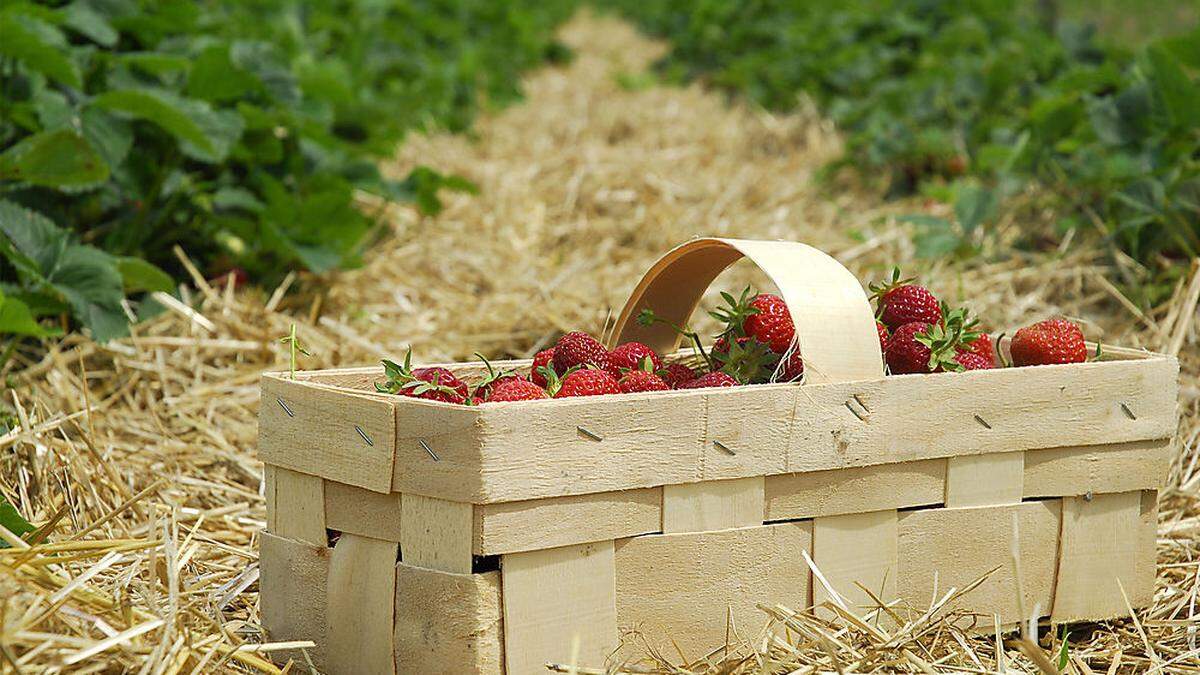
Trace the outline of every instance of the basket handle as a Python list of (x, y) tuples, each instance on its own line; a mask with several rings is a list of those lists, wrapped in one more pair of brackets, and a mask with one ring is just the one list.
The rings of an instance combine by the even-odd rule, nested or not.
[(884, 373), (875, 319), (868, 299), (858, 279), (835, 259), (820, 250), (798, 242), (699, 238), (676, 247), (655, 263), (636, 286), (620, 314), (613, 332), (613, 345), (628, 341), (641, 341), (663, 354), (678, 350), (681, 337), (669, 326), (659, 323), (643, 327), (635, 318), (646, 307), (678, 326), (688, 322), (706, 289), (725, 268), (743, 257), (749, 258), (775, 283), (792, 316), (804, 361), (807, 381), (819, 384), (881, 378)]

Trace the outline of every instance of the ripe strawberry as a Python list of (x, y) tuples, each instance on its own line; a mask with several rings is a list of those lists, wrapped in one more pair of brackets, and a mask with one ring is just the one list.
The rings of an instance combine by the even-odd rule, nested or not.
[(966, 343), (965, 350), (977, 355), (986, 361), (990, 367), (994, 367), (996, 360), (994, 345), (990, 337), (987, 333), (981, 333), (975, 340)]
[(531, 367), (530, 380), (537, 385), (544, 387), (548, 384), (545, 376), (541, 371), (541, 367), (546, 367), (553, 368), (554, 346), (536, 353), (532, 361)]
[(803, 362), (798, 350), (794, 350), (787, 357), (783, 359), (778, 367), (774, 379), (777, 382), (792, 382), (800, 378), (804, 371), (804, 367)]
[(673, 389), (679, 388), (681, 384), (687, 382), (696, 378), (694, 370), (686, 365), (679, 363), (673, 363), (665, 365), (657, 374)]
[(925, 373), (932, 372), (929, 363), (931, 355), (931, 348), (917, 340), (917, 335), (924, 335), (931, 328), (931, 324), (920, 321), (905, 324), (899, 327), (892, 333), (888, 350), (885, 355), (887, 364), (892, 374)]
[(746, 335), (767, 346), (773, 353), (780, 354), (786, 352), (791, 345), (795, 334), (794, 326), (790, 314), (754, 314), (747, 318), (744, 324)]
[(376, 391), (450, 403), (463, 404), (467, 399), (467, 386), (449, 371), (439, 367), (411, 369), (411, 349), (406, 355), (403, 365), (387, 360), (382, 361), (387, 379), (384, 383), (375, 383)]
[(598, 341), (586, 333), (579, 331), (572, 331), (562, 336), (554, 347), (553, 361), (555, 370), (561, 374), (574, 367), (593, 366), (597, 368), (607, 370), (610, 365), (610, 356), (608, 350)]
[(713, 371), (697, 378), (679, 385), (678, 389), (690, 389), (716, 387), (731, 387), (736, 386), (740, 383), (730, 375), (721, 371)]
[(592, 396), (622, 393), (618, 382), (608, 371), (591, 368), (585, 368), (572, 371), (565, 376), (562, 380), (553, 396), (555, 398), (586, 396)]
[(527, 380), (513, 378), (497, 382), (488, 401), (495, 402), (525, 401), (550, 398), (547, 392), (541, 387)]
[(424, 367), (411, 370), (412, 376), (416, 379), (435, 384), (439, 384), (453, 389), (457, 394), (465, 400), (468, 395), (468, 387), (466, 383), (461, 380), (450, 371), (443, 367)]
[(643, 361), (647, 359), (651, 360), (653, 372), (661, 369), (663, 365), (661, 357), (650, 347), (640, 342), (628, 342), (617, 346), (609, 354), (611, 366), (610, 372), (618, 377), (627, 370), (642, 370)]
[(1018, 330), (1011, 341), (1010, 348), (1013, 364), (1018, 366), (1075, 363), (1087, 361), (1087, 350), (1082, 332), (1078, 325), (1068, 320), (1056, 318), (1042, 321)]
[(670, 386), (657, 374), (643, 370), (630, 370), (620, 379), (618, 384), (621, 392), (626, 393), (669, 390)]
[(781, 297), (773, 294), (767, 294), (759, 293), (748, 304), (758, 310), (758, 314), (763, 315), (790, 315), (789, 311), (785, 302)]
[(986, 357), (976, 352), (966, 350), (957, 352), (953, 360), (960, 365), (964, 370), (977, 370), (990, 369), (994, 368), (994, 362)]
[(894, 268), (891, 281), (880, 284), (871, 284), (872, 297), (877, 303), (879, 317), (886, 326), (894, 332), (902, 325), (913, 322), (923, 322), (935, 324), (943, 318), (942, 309), (936, 297), (924, 287), (911, 284), (912, 279), (900, 279), (899, 268)]
[(890, 335), (887, 326), (877, 320), (877, 329), (881, 350), (881, 352), (885, 354), (887, 353), (890, 340)]

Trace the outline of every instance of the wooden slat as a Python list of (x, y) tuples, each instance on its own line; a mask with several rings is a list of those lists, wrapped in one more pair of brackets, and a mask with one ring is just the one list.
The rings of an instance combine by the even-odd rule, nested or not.
[(395, 608), (397, 544), (352, 534), (343, 534), (337, 542), (331, 555), (327, 587), (328, 672), (332, 675), (367, 673), (382, 675), (395, 672), (393, 637)]
[[(395, 405), (385, 397), (356, 393), (272, 375), (262, 377), (262, 403), (259, 409), (259, 456), (266, 463), (385, 493), (390, 492), (396, 445)], [(372, 441), (367, 443), (356, 427)]]
[(395, 660), (398, 672), (428, 675), (504, 675), (500, 582), (500, 572), (473, 574), (454, 574), (414, 567), (401, 563), (396, 568), (395, 621)]
[[(270, 518), (275, 524), (274, 534), (284, 538), (301, 540), (319, 546), (325, 546), (327, 542), (324, 502), (323, 480), (318, 477), (286, 469), (275, 467), (272, 472), (274, 480), (274, 515)], [(273, 507), (268, 503), (268, 510)]]
[[(1059, 499), (1002, 506), (971, 508), (942, 508), (907, 512), (899, 514), (899, 562), (898, 591), (904, 602), (916, 608), (928, 607), (952, 588), (962, 589), (988, 574), (987, 579), (953, 606), (983, 615), (983, 622), (990, 625), (990, 616), (999, 615), (1002, 625), (1028, 618), (1018, 610), (1016, 584), (1011, 559), (1015, 543), (1020, 553), (1024, 611), (1031, 614), (1036, 603), (1044, 614), (1053, 601), (1060, 513)], [(1014, 542), (1014, 516), (1017, 521), (1017, 534)]]
[(262, 491), (264, 496), (264, 503), (266, 514), (267, 531), (272, 532), (278, 532), (278, 527), (276, 517), (276, 468), (266, 463), (263, 467)]
[(1130, 601), (1136, 607), (1146, 607), (1153, 601), (1157, 568), (1157, 527), (1158, 515), (1157, 492), (1152, 490), (1141, 491), (1141, 505), (1139, 517), (1138, 546), (1136, 573), (1136, 581), (1131, 591)]
[(468, 575), (472, 569), (472, 540), (473, 526), (472, 505), (404, 493), (401, 497), (401, 533), (400, 544), (404, 562), (409, 565)]
[(558, 547), (595, 541), (608, 540), (662, 531), (662, 488), (644, 488), (633, 490), (535, 500), (479, 505), (474, 508), (474, 554), (489, 555)]
[(727, 625), (735, 643), (739, 635), (753, 640), (768, 620), (755, 603), (777, 603), (798, 610), (808, 605), (809, 571), (801, 552), (812, 548), (811, 522), (805, 521), (700, 533), (649, 535), (618, 541), (616, 555), (618, 620), (623, 629), (637, 630), (648, 646), (675, 660), (678, 646), (687, 660), (694, 660), (725, 643)]
[(699, 532), (762, 524), (764, 511), (763, 477), (663, 486), (663, 518), (662, 531), (666, 533)]
[(501, 569), (506, 675), (539, 675), (546, 672), (544, 664), (548, 662), (570, 663), (573, 651), (577, 648), (578, 666), (604, 667), (606, 658), (618, 645), (616, 617), (614, 550), (612, 540), (536, 551), (508, 554), (501, 556)]
[[(883, 510), (871, 512), (821, 517), (813, 519), (813, 560), (824, 578), (850, 609), (861, 615), (876, 607), (878, 603), (858, 585), (865, 586), (885, 602), (895, 599), (898, 569), (898, 519), (896, 510)], [(815, 577), (812, 581), (813, 604), (818, 605), (831, 599), (827, 589)]]
[(401, 509), (399, 493), (382, 494), (365, 489), (332, 481), (325, 481), (324, 488), (325, 519), (326, 527), (341, 532), (347, 532), (389, 541), (401, 541)]
[(792, 417), (796, 403), (794, 396), (781, 396), (773, 387), (749, 387), (738, 396), (717, 396), (704, 398), (706, 424), (704, 445), (700, 467), (701, 480), (706, 481), (785, 473), (787, 469), (787, 454), (781, 450), (788, 447), (792, 423)]
[[(411, 467), (404, 479), (409, 491), (475, 503), (490, 503), (696, 482), (704, 478), (705, 463), (715, 457), (704, 416), (695, 413), (724, 405), (705, 398), (738, 397), (748, 393), (779, 398), (771, 408), (785, 410), (794, 401), (795, 411), (786, 454), (786, 474), (957, 456), (1164, 438), (1174, 435), (1177, 361), (1167, 358), (923, 375), (905, 375), (848, 384), (812, 385), (760, 385), (756, 388), (665, 392), (598, 400), (553, 400), (478, 407), (478, 425), (447, 434), (440, 442), (465, 459), (432, 463), (434, 473), (422, 473)], [(774, 468), (739, 464), (719, 466), (721, 475), (762, 475)], [(937, 415), (928, 414), (928, 401), (940, 401)], [(581, 426), (604, 439), (599, 442), (578, 431)], [(410, 460), (416, 461), (424, 451), (414, 447)], [(479, 457), (470, 460), (468, 447), (476, 447)], [(1123, 412), (1121, 402), (1131, 409), (1136, 419)], [(990, 429), (976, 421), (976, 414), (987, 421)]]
[(1058, 580), (1052, 616), (1055, 622), (1109, 618), (1128, 614), (1121, 587), (1129, 594), (1138, 587), (1137, 577), (1141, 528), (1142, 495), (1140, 491), (1095, 495), (1089, 500), (1083, 497), (1064, 497)]
[(891, 464), (769, 476), (765, 480), (765, 516), (767, 521), (808, 518), (938, 504), (943, 502), (946, 470), (946, 459), (933, 459)]
[(1024, 496), (1029, 497), (1084, 495), (1089, 492), (1104, 493), (1159, 489), (1165, 484), (1174, 452), (1171, 438), (1124, 443), (1048, 449), (1027, 452), (1025, 457)]
[(982, 455), (973, 455), (948, 458), (947, 462), (945, 506), (950, 507), (975, 507), (1019, 503), (1022, 497), (1024, 466), (1024, 452), (1011, 452)]
[[(309, 657), (318, 668), (324, 668), (326, 639), (326, 588), (329, 569), (330, 549), (280, 537), (265, 532), (260, 534), (260, 570), (259, 593), (262, 622), (270, 641), (288, 641), (311, 640), (318, 646), (306, 650)], [(293, 659), (299, 663), (307, 663), (299, 650), (280, 653), (278, 657)]]

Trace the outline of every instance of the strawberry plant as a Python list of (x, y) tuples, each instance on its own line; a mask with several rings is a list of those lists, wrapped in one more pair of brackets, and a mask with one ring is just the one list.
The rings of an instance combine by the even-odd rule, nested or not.
[(0, 5), (0, 225), (4, 236), (0, 274), (5, 301), (0, 332), (34, 334), (25, 318), (70, 314), (100, 341), (126, 333), (125, 296), (143, 290), (171, 290), (170, 272), (182, 272), (171, 251), (178, 244), (212, 276), (240, 270), (270, 284), (295, 267), (320, 273), (357, 264), (361, 249), (379, 233), (374, 212), (361, 206), (394, 200), (412, 202), (427, 214), (440, 210), (439, 190), (475, 191), (468, 181), (420, 166), (399, 181), (381, 175), (376, 165), (409, 130), (435, 126), (462, 131), (485, 102), (503, 103), (516, 96), (519, 72), (537, 62), (565, 55), (551, 33), (572, 2), (408, 0), (386, 3), (351, 0), (288, 1), (75, 0), (43, 3), (13, 2)]

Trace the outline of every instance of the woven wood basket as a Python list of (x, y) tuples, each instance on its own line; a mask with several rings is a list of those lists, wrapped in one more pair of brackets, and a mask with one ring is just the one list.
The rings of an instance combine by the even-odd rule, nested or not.
[[(678, 323), (686, 322), (709, 283), (732, 262), (748, 257), (773, 280), (792, 312), (806, 366), (805, 382), (465, 407), (373, 392), (381, 367), (263, 375), (260, 432), (269, 520), (261, 545), (261, 603), (264, 624), (273, 640), (312, 639), (318, 644), (307, 656), (330, 673), (544, 673), (547, 662), (602, 666), (618, 647), (621, 630), (634, 629), (663, 653), (699, 657), (735, 632), (751, 638), (765, 623), (758, 601), (800, 609), (832, 600), (862, 615), (876, 604), (867, 593), (919, 607), (991, 573), (957, 605), (1005, 628), (1034, 616), (1061, 622), (1116, 617), (1150, 601), (1154, 584), (1156, 493), (1167, 474), (1176, 419), (1178, 361), (1167, 356), (1106, 346), (1102, 362), (885, 378), (872, 313), (859, 281), (831, 257), (800, 243), (698, 239), (670, 251), (644, 276), (618, 319), (615, 341), (640, 340), (667, 354), (678, 348), (677, 337), (664, 326), (643, 327), (630, 320), (645, 306)], [(468, 374), (481, 372), (479, 363), (448, 365)]]

